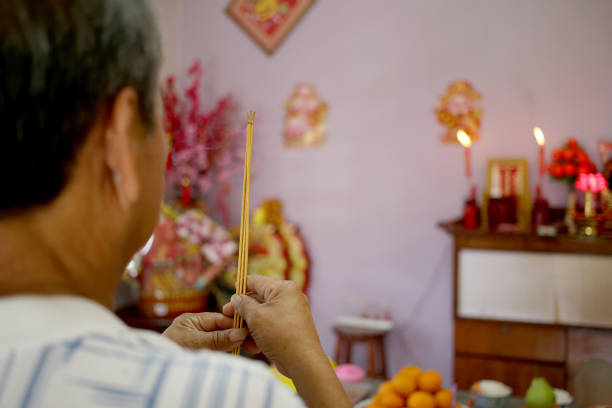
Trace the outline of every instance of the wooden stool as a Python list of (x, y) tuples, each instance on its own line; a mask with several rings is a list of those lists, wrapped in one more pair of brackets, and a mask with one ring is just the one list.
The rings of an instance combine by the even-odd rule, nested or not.
[[(378, 378), (387, 379), (385, 350), (384, 341), (387, 332), (369, 331), (363, 330), (347, 329), (334, 326), (334, 330), (337, 335), (337, 341), (335, 353), (336, 362), (339, 364), (351, 363), (352, 351), (352, 347), (353, 343), (364, 343), (368, 345), (368, 366), (367, 375), (371, 378)], [(376, 348), (378, 348), (380, 357), (380, 364), (377, 363), (377, 357)], [(380, 370), (377, 368), (380, 365)]]

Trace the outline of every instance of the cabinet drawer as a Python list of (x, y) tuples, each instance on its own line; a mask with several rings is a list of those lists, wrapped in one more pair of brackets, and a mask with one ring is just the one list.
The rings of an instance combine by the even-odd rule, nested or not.
[(563, 363), (566, 355), (566, 344), (565, 329), (560, 327), (540, 325), (457, 319), (455, 323), (455, 348), (457, 352), (486, 355), (528, 360)]
[(457, 317), (468, 318), (524, 322), (532, 322), (576, 326), (588, 326), (600, 328), (612, 328), (612, 295), (612, 257), (581, 254), (561, 253), (545, 253), (514, 251), (498, 251), (467, 249), (461, 249), (458, 254), (457, 265)]
[(544, 377), (554, 387), (565, 388), (565, 370), (562, 365), (554, 364), (542, 364), (523, 362), (516, 362), (457, 355), (455, 358), (455, 381), (460, 389), (467, 389), (475, 382), (482, 379), (493, 379), (504, 383), (511, 387), (514, 395), (524, 395), (533, 377)]

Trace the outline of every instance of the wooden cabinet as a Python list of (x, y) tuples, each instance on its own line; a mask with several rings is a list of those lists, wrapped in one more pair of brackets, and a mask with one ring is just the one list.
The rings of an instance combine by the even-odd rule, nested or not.
[(459, 352), (455, 358), (455, 377), (459, 388), (463, 389), (467, 389), (475, 382), (482, 379), (495, 379), (503, 382), (512, 388), (515, 395), (524, 395), (533, 377), (545, 377), (552, 386), (561, 388), (565, 388), (565, 369), (563, 364), (551, 364), (513, 360), (509, 360), (486, 357), (480, 357), (466, 356)]
[(479, 230), (466, 231), (457, 222), (440, 225), (453, 236), (455, 245), (454, 270), (454, 298), (455, 332), (454, 375), (458, 386), (465, 389), (482, 378), (501, 381), (512, 387), (516, 395), (524, 395), (532, 379), (537, 376), (545, 377), (553, 386), (571, 389), (577, 381), (588, 382), (581, 379), (584, 374), (583, 366), (594, 358), (602, 359), (612, 363), (612, 253), (612, 238), (583, 239), (565, 236), (544, 238), (531, 234), (505, 233), (491, 233)]
[(491, 322), (475, 320), (457, 319), (455, 323), (455, 352), (470, 355), (482, 355), (533, 361), (538, 361), (554, 363), (564, 363), (566, 356), (566, 342), (565, 329), (557, 326), (536, 325), (507, 322)]
[(565, 329), (561, 327), (549, 327), (542, 325), (461, 319), (456, 319), (455, 324), (455, 378), (460, 388), (468, 388), (476, 381), (487, 378), (501, 381), (512, 387), (518, 393), (522, 393), (528, 386), (534, 376), (544, 376), (554, 386), (565, 387), (565, 360), (567, 351)]

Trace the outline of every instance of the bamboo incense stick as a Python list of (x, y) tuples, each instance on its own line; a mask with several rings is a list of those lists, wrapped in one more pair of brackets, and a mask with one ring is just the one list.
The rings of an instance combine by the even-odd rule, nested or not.
[[(245, 294), (246, 292), (249, 240), (250, 223), (249, 210), (250, 184), (250, 172), (252, 147), (253, 129), (255, 112), (250, 110), (247, 114), (248, 123), (247, 125), (246, 144), (245, 161), (243, 181), (243, 189), (240, 230), (238, 265), (236, 284), (236, 294)], [(243, 318), (235, 311), (233, 325), (234, 329), (243, 327)], [(231, 352), (235, 355), (239, 355), (241, 347), (237, 347)]]
[[(241, 219), (240, 227), (239, 248), (239, 253), (237, 267), (236, 286), (236, 293), (242, 293), (242, 285), (243, 279), (242, 275), (243, 271), (243, 259), (245, 251), (244, 251), (243, 247), (245, 243), (245, 229), (246, 225), (245, 215), (249, 211), (245, 211), (246, 199), (247, 173), (248, 169), (247, 162), (247, 154), (245, 151), (245, 163), (243, 177), (243, 192), (242, 196)], [(235, 328), (239, 327), (239, 315), (235, 312), (233, 327)], [(246, 148), (248, 152), (248, 128), (247, 131), (247, 141)]]
[[(245, 235), (245, 229), (247, 225), (245, 217), (248, 213), (247, 198), (247, 174), (249, 169), (247, 164), (248, 160), (249, 140), (249, 130), (250, 126), (250, 122), (247, 126), (247, 139), (245, 147), (246, 148), (245, 157), (245, 163), (243, 177), (243, 192), (242, 196), (241, 219), (240, 227), (239, 250), (236, 281), (236, 293), (242, 293), (243, 289), (243, 274), (244, 268), (243, 264), (245, 251), (243, 246), (246, 244)], [(236, 312), (234, 315), (234, 322), (233, 327), (235, 328), (239, 327), (239, 316)], [(249, 118), (249, 112), (246, 116)]]

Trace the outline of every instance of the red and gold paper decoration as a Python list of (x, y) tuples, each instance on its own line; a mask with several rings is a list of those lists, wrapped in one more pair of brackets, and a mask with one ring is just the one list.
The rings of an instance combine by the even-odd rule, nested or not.
[(327, 135), (327, 130), (326, 119), (328, 108), (327, 104), (321, 100), (313, 86), (308, 84), (298, 84), (290, 97), (286, 103), (286, 109), (284, 135), (284, 142), (287, 147), (304, 147), (319, 146), (325, 142)]
[(269, 54), (273, 53), (283, 40), (312, 4), (315, 0), (232, 0), (227, 9), (228, 14)]
[(476, 91), (470, 82), (463, 80), (459, 80), (450, 84), (447, 89), (445, 94), (440, 98), (438, 105), (435, 111), (439, 122), (447, 129), (440, 139), (444, 143), (457, 143), (457, 132), (461, 130), (465, 131), (470, 137), (472, 141), (478, 141), (480, 137), (480, 121), (482, 114), (482, 109), (480, 105), (480, 101), (482, 97), (480, 93)]

